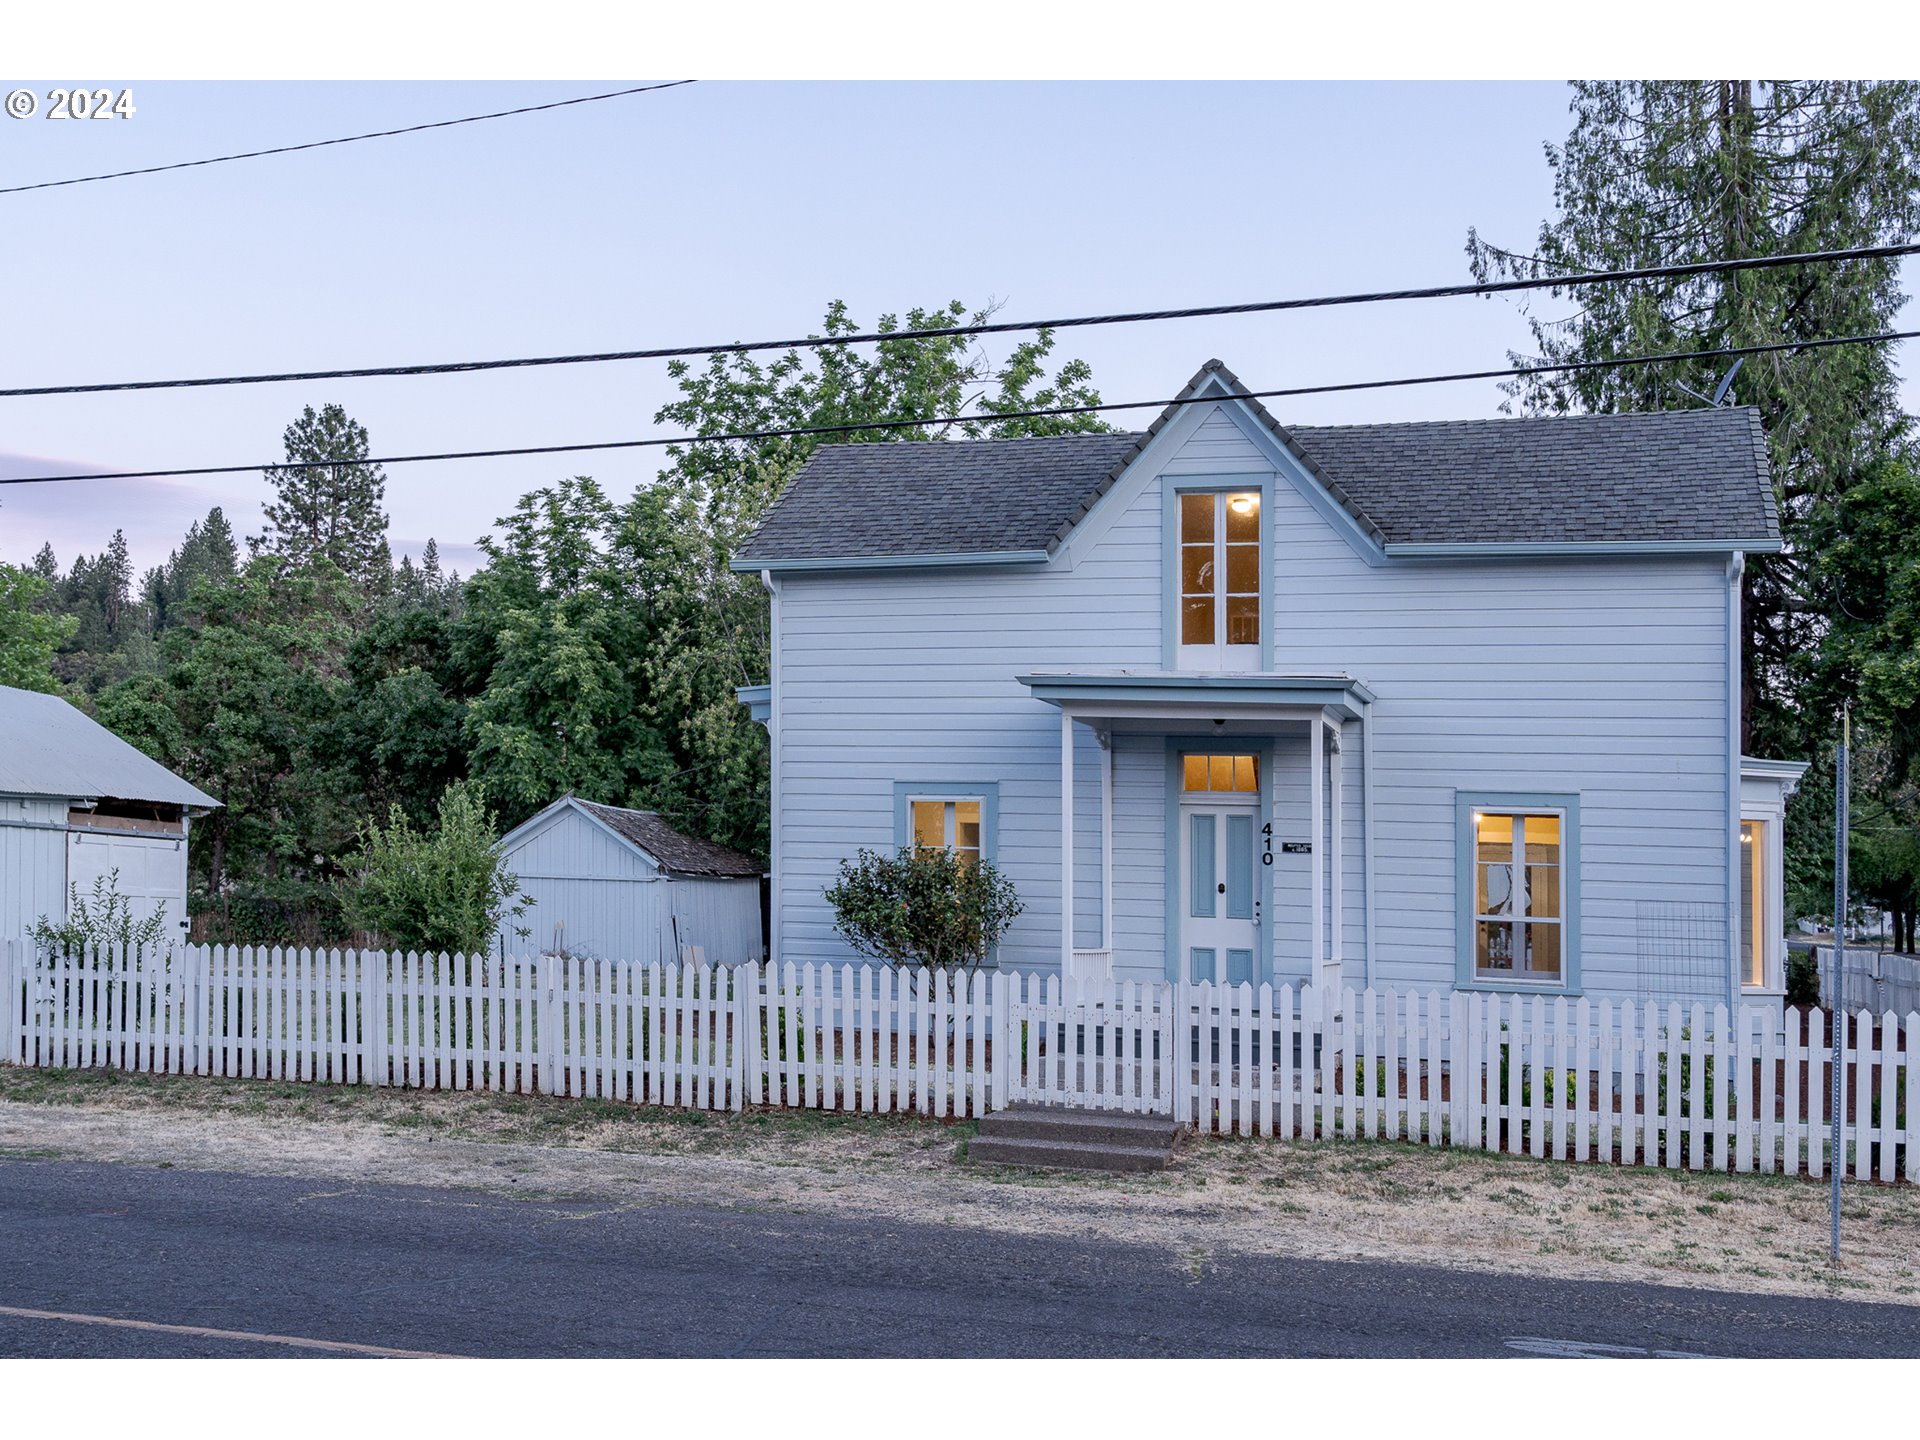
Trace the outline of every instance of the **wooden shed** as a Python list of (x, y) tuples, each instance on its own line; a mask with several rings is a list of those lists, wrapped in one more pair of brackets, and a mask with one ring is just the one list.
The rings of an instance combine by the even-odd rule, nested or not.
[(117, 891), (130, 900), (136, 918), (157, 911), (164, 917), (168, 939), (184, 939), (187, 920), (188, 845), (191, 820), (219, 803), (57, 696), (0, 686), (0, 937), (21, 938), (41, 918), (65, 920), (71, 888), (86, 898), (97, 879), (110, 876)]
[[(650, 962), (670, 960), (696, 946), (708, 963), (739, 963), (763, 959), (762, 882), (765, 867), (742, 853), (677, 831), (654, 812), (601, 805), (568, 794), (530, 818), (499, 842), (505, 861), (533, 903), (518, 922), (530, 931), (518, 945), (530, 951)], [(509, 951), (519, 947), (510, 934), (501, 942)]]

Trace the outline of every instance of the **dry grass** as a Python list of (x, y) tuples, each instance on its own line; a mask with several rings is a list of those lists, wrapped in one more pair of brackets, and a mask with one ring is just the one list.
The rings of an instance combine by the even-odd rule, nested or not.
[(1920, 1303), (1920, 1187), (1848, 1186), (1848, 1262), (1838, 1273), (1826, 1267), (1826, 1188), (1787, 1178), (1629, 1170), (1364, 1142), (1189, 1141), (1168, 1173), (1138, 1177), (1058, 1175), (954, 1165), (973, 1129), (910, 1117), (857, 1117), (823, 1113), (719, 1115), (533, 1097), (346, 1089), (283, 1083), (0, 1069), (0, 1152), (358, 1181), (457, 1186), (617, 1205), (743, 1205), (1116, 1240), (1166, 1249), (1171, 1263), (1203, 1267), (1209, 1255), (1232, 1251), (1331, 1259), (1385, 1259), (1505, 1272)]

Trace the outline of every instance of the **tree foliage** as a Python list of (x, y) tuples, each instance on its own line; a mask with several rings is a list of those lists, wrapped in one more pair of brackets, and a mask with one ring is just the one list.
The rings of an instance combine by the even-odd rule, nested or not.
[(0, 683), (15, 688), (52, 692), (60, 689), (53, 670), (56, 652), (78, 626), (72, 617), (44, 613), (39, 602), (52, 591), (47, 581), (33, 570), (0, 564)]
[(1023, 908), (1013, 885), (988, 860), (962, 856), (951, 850), (908, 846), (891, 855), (861, 849), (853, 860), (842, 861), (837, 881), (823, 893), (834, 909), (836, 930), (859, 952), (895, 965), (970, 966), (981, 964)]

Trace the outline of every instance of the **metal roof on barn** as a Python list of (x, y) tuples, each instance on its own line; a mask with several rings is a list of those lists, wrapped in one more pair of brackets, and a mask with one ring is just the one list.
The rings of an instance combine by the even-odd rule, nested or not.
[(90, 800), (111, 799), (204, 808), (216, 808), (220, 802), (178, 776), (56, 695), (0, 686), (0, 794)]

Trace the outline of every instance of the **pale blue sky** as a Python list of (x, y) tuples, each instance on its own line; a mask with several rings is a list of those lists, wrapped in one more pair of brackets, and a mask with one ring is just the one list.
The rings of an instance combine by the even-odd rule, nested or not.
[[(716, 83), (400, 138), (0, 199), (0, 384), (21, 385), (462, 359), (809, 333), (836, 296), (865, 323), (880, 311), (997, 296), (1013, 317), (1208, 303), (1464, 279), (1467, 226), (1516, 245), (1530, 241), (1552, 198), (1541, 142), (1565, 137), (1567, 92), (1560, 84), (836, 85)], [(379, 453), (645, 436), (669, 391), (663, 364), (635, 363), (493, 374), (0, 402), (0, 473), (267, 461), (299, 407), (337, 399), (368, 428)], [(0, 120), (0, 184), (17, 184), (405, 125), (618, 87), (614, 83), (136, 84), (134, 119), (78, 123)], [(1086, 356), (1107, 400), (1163, 398), (1215, 354), (1257, 388), (1498, 365), (1527, 335), (1517, 302), (1460, 300), (1067, 332), (1061, 351)], [(107, 482), (0, 489), (0, 559), (23, 560), (49, 538), (65, 564), (123, 525), (141, 565), (162, 559), (188, 521), (221, 502), (243, 532), (257, 528), (262, 481), (245, 475), (173, 483)], [(618, 495), (654, 474), (657, 452), (394, 466), (387, 491), (396, 549), (415, 549), (431, 534), (464, 570), (473, 542), (522, 492), (576, 471), (595, 474)], [(1313, 423), (1490, 415), (1500, 400), (1491, 383), (1283, 401), (1279, 418)]]

